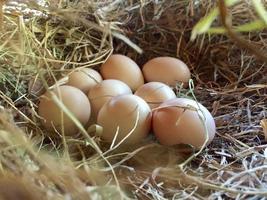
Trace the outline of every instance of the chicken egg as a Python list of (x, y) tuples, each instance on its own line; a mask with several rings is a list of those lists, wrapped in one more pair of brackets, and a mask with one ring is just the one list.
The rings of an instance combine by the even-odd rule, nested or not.
[(159, 82), (149, 82), (139, 87), (135, 93), (135, 94), (143, 99), (147, 102), (151, 109), (158, 107), (160, 104), (167, 100), (176, 98), (176, 96), (172, 89), (167, 85), (163, 83)]
[(108, 79), (109, 80), (105, 80), (100, 83), (96, 85), (92, 88), (91, 89), (88, 94), (88, 97), (90, 101), (92, 109), (92, 113), (95, 118), (103, 105), (113, 97), (116, 96), (126, 94), (132, 94), (132, 92), (130, 88), (123, 82), (118, 80)]
[[(38, 114), (45, 120), (41, 120), (41, 122), (49, 131), (55, 130), (62, 134), (62, 126), (64, 129), (64, 135), (73, 135), (77, 133), (78, 129), (74, 122), (64, 113), (62, 119), (62, 113), (61, 109), (51, 98), (50, 92), (46, 92), (45, 94), (40, 97), (40, 101), (38, 109)], [(80, 90), (76, 88), (71, 86), (64, 85), (55, 88), (51, 91), (58, 97), (69, 111), (80, 121), (82, 125), (86, 124), (90, 118), (91, 110), (90, 104), (86, 95)]]
[(84, 92), (86, 94), (88, 94), (89, 90), (94, 86), (102, 81), (102, 77), (101, 76), (96, 70), (89, 68), (84, 68), (80, 70), (72, 72), (69, 76), (69, 79), (67, 84), (69, 85), (77, 88)]
[(186, 64), (180, 60), (176, 58), (172, 57), (158, 57), (150, 60), (146, 63), (144, 65), (142, 69), (142, 71), (146, 81), (149, 82), (155, 81), (164, 83), (168, 85), (174, 86), (178, 83), (183, 83), (187, 85), (189, 81), (191, 76), (190, 71)]
[(123, 95), (115, 97), (106, 103), (104, 105), (101, 109), (97, 118), (97, 123), (104, 128), (101, 136), (104, 141), (112, 142), (114, 138), (116, 144), (123, 140), (129, 133), (130, 135), (123, 142), (123, 144), (133, 144), (139, 142), (147, 136), (150, 130), (151, 124), (151, 111), (147, 103), (141, 98), (137, 96), (129, 94), (130, 95)]
[(118, 54), (115, 54), (110, 56), (104, 64), (103, 63), (100, 69), (100, 72), (104, 79), (115, 79), (120, 80), (125, 83), (130, 87), (132, 91), (134, 91), (143, 84), (144, 84), (144, 78), (142, 74), (141, 70), (139, 67), (133, 60), (126, 56)]
[(185, 98), (177, 98), (168, 100), (161, 104), (155, 112), (153, 112), (153, 130), (159, 142), (164, 145), (189, 144), (199, 149), (204, 144), (207, 134), (208, 140), (207, 145), (212, 141), (215, 135), (216, 129), (215, 123), (213, 118), (210, 112), (202, 105), (193, 100)]

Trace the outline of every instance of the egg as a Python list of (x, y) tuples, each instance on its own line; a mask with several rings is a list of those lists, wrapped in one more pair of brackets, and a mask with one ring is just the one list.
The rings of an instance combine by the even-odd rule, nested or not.
[(125, 83), (130, 87), (132, 91), (134, 91), (143, 84), (144, 84), (144, 77), (143, 77), (141, 69), (139, 67), (133, 60), (126, 56), (118, 54), (115, 54), (110, 56), (104, 64), (103, 63), (100, 69), (100, 72), (104, 79), (115, 79), (120, 80)]
[(96, 117), (99, 111), (103, 105), (113, 97), (116, 96), (126, 94), (132, 94), (132, 92), (130, 88), (123, 82), (118, 80), (108, 79), (110, 80), (105, 80), (100, 83), (96, 85), (92, 88), (91, 89), (88, 94), (88, 97), (90, 101), (92, 109), (92, 114)]
[(185, 87), (187, 85), (191, 77), (190, 71), (186, 64), (182, 61), (176, 58), (172, 57), (157, 57), (150, 60), (146, 63), (144, 65), (142, 69), (143, 74), (147, 82), (151, 82), (155, 81), (164, 83), (171, 86), (175, 86), (178, 83), (184, 83)]
[(103, 140), (108, 142), (112, 142), (117, 132), (116, 141), (115, 139), (115, 144), (117, 144), (121, 141), (130, 133), (129, 137), (123, 141), (123, 144), (134, 144), (139, 142), (147, 136), (150, 130), (151, 126), (151, 111), (147, 103), (141, 98), (137, 96), (129, 94), (130, 95), (123, 95), (115, 97), (106, 103), (104, 105), (101, 109), (97, 118), (97, 123), (104, 128), (101, 136)]
[(0, 200), (29, 200), (44, 199), (43, 196), (40, 191), (41, 191), (34, 183), (29, 177), (23, 176), (19, 176), (9, 172), (5, 172), (5, 176), (1, 175), (0, 182)]
[[(40, 121), (48, 130), (52, 131), (56, 129), (60, 133), (62, 133), (62, 125), (64, 128), (64, 135), (73, 135), (77, 133), (78, 129), (74, 122), (63, 112), (63, 122), (61, 114), (62, 113), (61, 108), (51, 99), (51, 95), (48, 91), (42, 96), (41, 96), (39, 105), (38, 110), (38, 114), (44, 119)], [(85, 125), (88, 121), (90, 117), (91, 111), (91, 107), (88, 99), (86, 95), (80, 90), (76, 88), (71, 86), (64, 85), (54, 88), (51, 92), (55, 93), (69, 111), (80, 121), (82, 125)]]
[(161, 104), (158, 109), (153, 112), (153, 130), (157, 139), (161, 144), (165, 145), (186, 144), (190, 144), (196, 148), (200, 148), (204, 144), (207, 134), (208, 140), (207, 145), (212, 141), (215, 135), (216, 129), (215, 123), (213, 118), (210, 112), (202, 105), (193, 100), (185, 98), (177, 98), (168, 100)]
[(149, 82), (139, 87), (135, 93), (135, 94), (143, 99), (147, 102), (151, 109), (158, 107), (160, 104), (167, 100), (176, 98), (176, 96), (172, 89), (167, 85), (163, 83), (159, 82)]
[(86, 94), (88, 94), (89, 90), (94, 86), (102, 81), (102, 77), (101, 76), (96, 70), (89, 68), (83, 68), (83, 69), (76, 71), (72, 72), (69, 76), (68, 82), (67, 84), (69, 85), (77, 88), (84, 92)]

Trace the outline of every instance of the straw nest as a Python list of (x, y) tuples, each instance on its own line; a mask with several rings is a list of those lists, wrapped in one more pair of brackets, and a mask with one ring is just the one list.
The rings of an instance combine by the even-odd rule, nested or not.
[[(224, 1), (220, 1), (216, 11), (212, 9), (217, 5), (212, 1), (207, 0), (199, 1), (153, 0), (135, 1), (53, 0), (44, 2), (28, 1), (2, 1), (0, 49), (1, 53), (0, 62), (0, 110), (0, 167), (1, 171), (0, 188), (0, 199), (77, 199), (262, 199), (266, 198), (267, 147), (264, 134), (267, 134), (267, 80), (266, 53), (267, 41), (265, 12), (259, 1)], [(140, 66), (152, 57), (165, 55), (178, 57), (188, 64), (193, 75), (194, 87), (187, 89), (177, 88), (179, 95), (193, 95), (213, 113), (217, 126), (217, 135), (212, 143), (200, 152), (194, 151), (191, 147), (184, 145), (165, 147), (154, 142), (153, 138), (127, 151), (110, 150), (103, 145), (97, 136), (90, 137), (84, 129), (78, 138), (53, 138), (40, 126), (39, 117), (36, 112), (39, 97), (43, 91), (57, 82), (65, 82), (64, 77), (77, 67), (98, 67), (113, 52), (120, 53), (132, 57)], [(206, 14), (208, 17), (200, 21)], [(96, 132), (97, 128), (89, 131)], [(210, 10), (214, 15), (209, 15)]]

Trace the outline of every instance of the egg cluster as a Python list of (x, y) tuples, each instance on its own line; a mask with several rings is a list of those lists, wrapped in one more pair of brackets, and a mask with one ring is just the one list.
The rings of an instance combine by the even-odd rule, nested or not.
[(131, 59), (123, 55), (115, 54), (110, 56), (107, 60), (100, 68), (100, 72), (90, 68), (84, 68), (73, 72), (69, 75), (67, 84), (57, 87), (41, 96), (38, 112), (42, 119), (42, 124), (50, 131), (54, 130), (72, 136), (78, 133), (78, 129), (74, 122), (70, 119), (52, 99), (51, 93), (56, 95), (64, 105), (80, 122), (83, 126), (89, 126), (96, 123), (104, 128), (100, 138), (108, 142), (127, 144), (131, 144), (138, 143), (148, 135), (151, 130), (155, 135), (159, 142), (165, 145), (171, 145), (183, 143), (192, 145), (198, 148), (202, 146), (206, 140), (210, 143), (214, 137), (215, 133), (215, 123), (213, 118), (209, 111), (202, 105), (192, 100), (184, 98), (177, 98), (172, 88), (179, 82), (187, 85), (191, 76), (190, 71), (185, 63), (176, 58), (168, 57), (158, 57), (150, 60), (140, 69), (138, 65)]

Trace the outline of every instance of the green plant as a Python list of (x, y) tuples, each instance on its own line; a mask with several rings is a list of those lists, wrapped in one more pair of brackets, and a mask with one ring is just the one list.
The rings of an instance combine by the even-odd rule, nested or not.
[[(207, 33), (210, 34), (223, 34), (227, 33), (225, 27), (221, 26), (217, 27), (212, 27), (213, 22), (216, 20), (220, 13), (220, 9), (218, 5), (209, 12), (206, 16), (199, 20), (199, 21), (194, 27), (192, 31), (191, 38), (191, 40), (194, 40), (199, 35)], [(263, 3), (259, 0), (251, 0), (252, 5), (254, 9), (258, 16), (258, 19), (256, 19), (250, 22), (233, 27), (233, 31), (238, 32), (246, 32), (257, 31), (262, 30), (267, 27), (267, 12), (265, 8)], [(229, 7), (233, 6), (242, 1), (240, 0), (223, 0), (226, 6)]]

